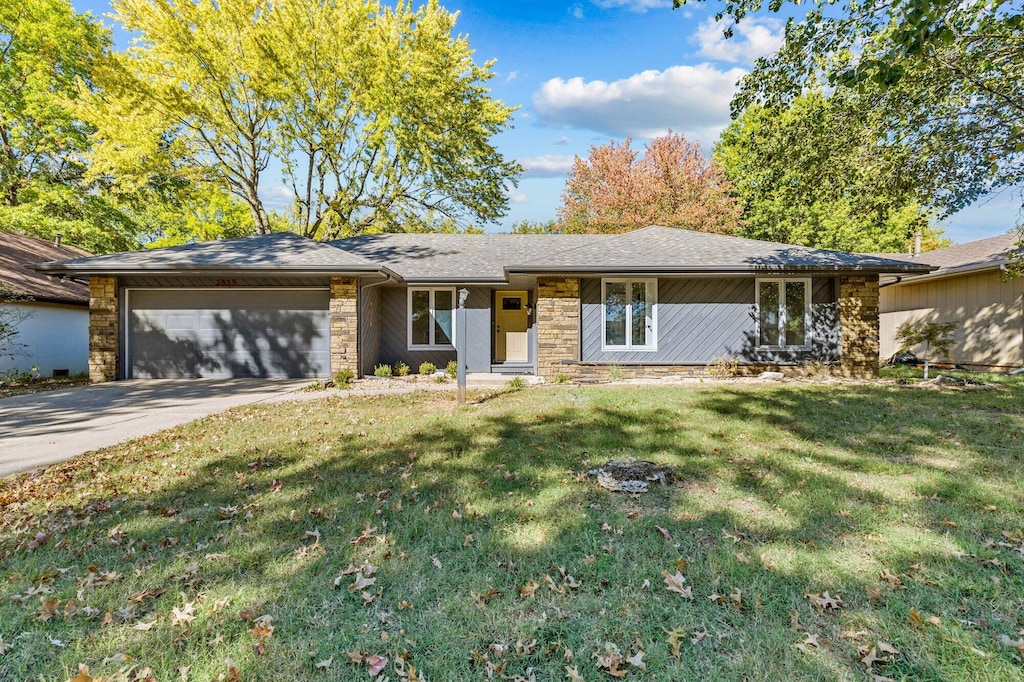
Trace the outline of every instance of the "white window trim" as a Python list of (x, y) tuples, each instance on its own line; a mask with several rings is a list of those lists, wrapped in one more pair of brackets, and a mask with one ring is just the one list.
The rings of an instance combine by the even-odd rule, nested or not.
[[(811, 348), (813, 331), (811, 321), (812, 282), (811, 278), (760, 278), (756, 280), (755, 299), (755, 307), (756, 333), (758, 341), (757, 348), (773, 350), (807, 350)], [(805, 323), (805, 343), (798, 345), (785, 345), (786, 313), (786, 285), (791, 282), (803, 282), (805, 287), (804, 315)], [(778, 340), (777, 344), (760, 344), (761, 333), (760, 296), (761, 285), (766, 282), (778, 283), (780, 287), (779, 294), (779, 317)]]
[[(407, 292), (407, 350), (413, 351), (434, 350), (450, 350), (455, 347), (456, 337), (456, 310), (457, 304), (456, 291), (455, 287), (408, 287)], [(436, 291), (449, 291), (452, 296), (451, 321), (452, 319), (451, 344), (434, 344), (435, 328), (435, 295)], [(427, 344), (414, 344), (412, 319), (413, 309), (413, 293), (419, 291), (429, 291), (429, 336), (431, 343)]]
[[(658, 278), (601, 278), (601, 331), (602, 351), (606, 352), (627, 351), (635, 351), (652, 352), (657, 350), (658, 342)], [(632, 300), (628, 298), (626, 316), (627, 322), (626, 345), (608, 345), (606, 329), (607, 317), (605, 303), (607, 299), (606, 292), (607, 283), (626, 283), (627, 295), (631, 290), (633, 283), (643, 283), (650, 287), (652, 301), (650, 301), (652, 323), (650, 337), (651, 343), (643, 345), (633, 345), (631, 331), (632, 309)]]

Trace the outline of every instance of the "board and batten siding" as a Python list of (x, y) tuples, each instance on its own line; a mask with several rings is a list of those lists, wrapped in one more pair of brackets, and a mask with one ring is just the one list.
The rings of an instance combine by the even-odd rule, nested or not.
[[(1003, 282), (999, 270), (882, 287), (880, 291), (880, 358), (887, 359), (901, 349), (896, 336), (898, 328), (906, 322), (956, 322), (955, 341), (948, 360), (961, 365), (1007, 369), (1024, 366), (1024, 278), (1014, 278)], [(924, 348), (918, 348), (914, 351), (920, 355)]]
[(375, 366), (379, 364), (382, 327), (381, 320), (381, 286), (363, 286), (360, 291), (360, 296), (358, 313), (359, 325), (359, 357), (361, 374), (365, 376), (373, 375)]
[(803, 351), (772, 351), (756, 349), (757, 327), (755, 312), (755, 278), (659, 278), (657, 296), (657, 349), (653, 351), (602, 351), (602, 307), (600, 278), (581, 279), (582, 335), (581, 362), (614, 364), (707, 364), (721, 357), (735, 357), (746, 363), (795, 363), (814, 359), (833, 361), (838, 360), (838, 314), (835, 282), (833, 278), (813, 278), (812, 283), (812, 349)]

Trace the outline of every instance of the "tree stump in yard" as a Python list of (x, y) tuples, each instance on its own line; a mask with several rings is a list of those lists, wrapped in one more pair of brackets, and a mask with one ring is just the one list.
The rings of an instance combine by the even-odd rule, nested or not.
[(673, 470), (669, 467), (659, 466), (649, 461), (628, 458), (623, 460), (610, 460), (599, 468), (588, 471), (588, 476), (596, 477), (598, 485), (612, 492), (642, 493), (647, 492), (650, 484), (671, 485), (673, 478)]

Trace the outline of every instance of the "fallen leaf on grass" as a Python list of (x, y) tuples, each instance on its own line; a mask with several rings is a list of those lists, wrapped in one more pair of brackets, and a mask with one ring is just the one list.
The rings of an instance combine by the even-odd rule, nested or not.
[(616, 645), (610, 643), (605, 645), (605, 652), (593, 655), (597, 660), (596, 665), (599, 670), (616, 678), (626, 677), (627, 671), (618, 667), (624, 663), (624, 658)]
[(78, 667), (79, 669), (77, 674), (73, 678), (69, 678), (68, 682), (93, 682), (94, 678), (89, 675), (89, 668), (86, 664), (79, 663)]
[(258, 639), (265, 639), (270, 637), (276, 627), (272, 623), (272, 617), (269, 615), (263, 615), (255, 619), (254, 626), (250, 631), (251, 634)]
[(566, 666), (565, 669), (569, 682), (586, 682), (585, 678), (582, 677), (579, 672), (577, 666), (570, 667)]
[(172, 612), (170, 622), (172, 626), (178, 627), (186, 625), (192, 622), (195, 618), (194, 611), (194, 602), (186, 602), (181, 609), (176, 607), (172, 608)]
[(329, 670), (333, 661), (333, 657), (331, 657), (320, 661), (315, 664), (315, 669), (325, 670)]
[(646, 669), (646, 665), (642, 658), (646, 655), (644, 651), (641, 650), (636, 652), (633, 656), (626, 659), (627, 662), (632, 666), (638, 669)]
[(672, 537), (667, 529), (656, 525), (656, 531), (657, 529), (666, 541), (672, 542)]
[(370, 655), (365, 659), (369, 667), (368, 671), (371, 678), (379, 675), (385, 668), (388, 662), (388, 658), (375, 655)]
[(522, 598), (530, 598), (535, 596), (535, 592), (541, 586), (536, 581), (531, 580), (519, 589), (519, 593)]
[(684, 587), (686, 579), (678, 570), (674, 575), (666, 571), (662, 571), (666, 585), (666, 590), (680, 594), (690, 599), (693, 599), (691, 588), (688, 586)]
[(843, 601), (840, 596), (831, 596), (828, 591), (821, 593), (806, 593), (805, 595), (815, 606), (824, 611), (827, 610), (838, 611), (843, 605)]
[(135, 631), (148, 631), (156, 624), (155, 620), (148, 623), (139, 620), (131, 629)]
[(806, 653), (811, 653), (816, 650), (821, 646), (818, 640), (818, 635), (810, 633), (805, 633), (805, 638), (803, 642), (795, 644), (794, 647)]
[(677, 627), (670, 630), (662, 628), (668, 636), (667, 641), (672, 653), (672, 655), (677, 661), (681, 660), (681, 651), (680, 651), (682, 640), (685, 636), (684, 631), (680, 628)]
[(442, 564), (439, 559), (435, 556), (432, 556), (431, 559), (432, 562), (435, 567), (440, 570), (444, 570)]
[(357, 571), (355, 575), (355, 581), (349, 586), (348, 590), (352, 592), (365, 590), (368, 587), (373, 586), (376, 582), (376, 578), (364, 576), (361, 571)]

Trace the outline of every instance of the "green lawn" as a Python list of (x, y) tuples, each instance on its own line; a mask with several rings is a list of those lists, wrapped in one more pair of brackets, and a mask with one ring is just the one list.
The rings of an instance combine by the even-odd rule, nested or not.
[[(134, 679), (147, 667), (156, 680), (357, 680), (386, 657), (380, 680), (601, 680), (616, 672), (638, 680), (817, 680), (1024, 680), (1024, 381), (1004, 380), (988, 390), (925, 389), (898, 385), (725, 382), (680, 386), (550, 387), (498, 393), (459, 411), (448, 394), (326, 399), (240, 409), (48, 469), (44, 474), (0, 481), (0, 680), (66, 680), (84, 664), (95, 679)], [(631, 455), (675, 467), (677, 483), (637, 497), (606, 492), (583, 473), (607, 460)]]

